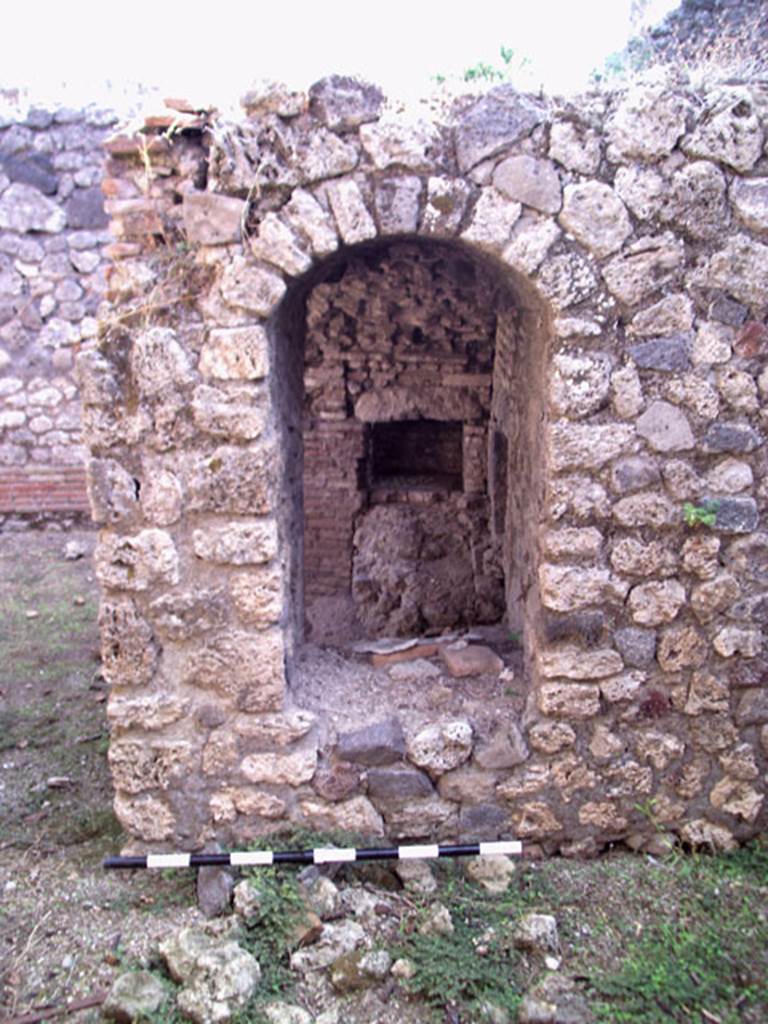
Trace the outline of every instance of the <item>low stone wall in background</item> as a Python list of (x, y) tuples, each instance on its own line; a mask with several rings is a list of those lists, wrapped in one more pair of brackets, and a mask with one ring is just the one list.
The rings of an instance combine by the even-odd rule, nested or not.
[(52, 518), (64, 524), (87, 511), (79, 397), (72, 370), (76, 353), (93, 342), (97, 332), (97, 316), (104, 289), (105, 248), (110, 243), (101, 187), (104, 136), (117, 117), (106, 110), (30, 109), (22, 120), (0, 119), (0, 529), (18, 528)]

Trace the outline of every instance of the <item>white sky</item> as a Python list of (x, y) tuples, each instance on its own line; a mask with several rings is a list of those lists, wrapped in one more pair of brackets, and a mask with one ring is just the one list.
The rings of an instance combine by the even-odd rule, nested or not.
[[(368, 0), (304, 0), (240, 1), (130, 0), (119, 5), (100, 0), (11, 0), (3, 14), (4, 41), (0, 74), (0, 87), (25, 87), (32, 99), (72, 103), (104, 102), (104, 82), (111, 81), (118, 97), (128, 82), (157, 87), (165, 94), (185, 95), (196, 101), (237, 99), (252, 80), (269, 76), (303, 88), (330, 72), (357, 74), (382, 85), (390, 96), (413, 96), (428, 92), (431, 76), (457, 74), (481, 60), (499, 66), (501, 44), (530, 59), (525, 87), (565, 93), (584, 87), (590, 70), (626, 42), (629, 24), (629, 0), (508, 0), (504, 3), (476, 0), (454, 3), (449, 0), (383, 0), (375, 5)], [(680, 0), (650, 0), (650, 12), (656, 21)]]

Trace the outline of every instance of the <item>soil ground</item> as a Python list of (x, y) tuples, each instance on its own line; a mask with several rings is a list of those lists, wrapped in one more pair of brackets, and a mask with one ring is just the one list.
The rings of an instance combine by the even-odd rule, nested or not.
[[(63, 1014), (64, 1005), (99, 996), (124, 969), (155, 962), (158, 942), (183, 925), (201, 921), (191, 872), (103, 872), (100, 861), (127, 841), (111, 811), (111, 789), (106, 761), (107, 731), (97, 649), (96, 594), (90, 557), (95, 540), (93, 531), (0, 533), (0, 1020), (34, 1022), (55, 1009), (68, 1021), (96, 1021), (97, 1007)], [(410, 989), (393, 981), (366, 992), (324, 997), (340, 999), (339, 1024), (403, 1021), (466, 1024), (490, 1019), (481, 1005), (490, 1001), (514, 1009), (516, 998), (537, 976), (536, 965), (492, 946), (509, 921), (530, 910), (554, 915), (559, 927), (563, 973), (583, 991), (594, 1020), (720, 1024), (758, 1024), (768, 1019), (768, 845), (757, 842), (729, 857), (675, 852), (661, 860), (614, 850), (586, 863), (557, 859), (519, 864), (509, 893), (494, 899), (466, 881), (461, 863), (437, 864), (438, 892), (427, 898), (404, 892), (391, 872), (349, 864), (335, 882), (367, 890), (394, 910), (383, 938), (393, 954), (405, 953), (417, 967)], [(417, 925), (437, 899), (448, 907), (458, 927), (446, 940), (420, 939)], [(317, 1010), (318, 983), (309, 984), (284, 970), (280, 975), (285, 1000)], [(84, 557), (70, 561), (63, 557), (65, 543), (81, 543)], [(479, 974), (478, 944), (492, 947)], [(259, 1021), (258, 1007), (243, 1019)]]

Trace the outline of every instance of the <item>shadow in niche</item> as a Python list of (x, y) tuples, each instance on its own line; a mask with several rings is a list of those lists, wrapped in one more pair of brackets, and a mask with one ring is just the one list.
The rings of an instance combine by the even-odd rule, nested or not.
[(338, 250), (294, 283), (272, 323), (274, 400), (281, 419), (282, 467), (281, 540), (290, 571), (291, 589), (289, 652), (305, 643), (344, 650), (361, 638), (431, 636), (478, 627), (504, 645), (512, 634), (527, 632), (534, 609), (535, 536), (541, 497), (543, 398), (549, 331), (548, 314), (526, 280), (464, 244), (400, 237)]

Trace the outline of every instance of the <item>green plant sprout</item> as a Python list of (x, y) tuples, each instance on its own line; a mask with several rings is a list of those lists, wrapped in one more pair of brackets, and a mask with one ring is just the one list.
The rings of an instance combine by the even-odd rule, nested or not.
[(690, 527), (695, 527), (699, 525), (705, 526), (711, 528), (715, 526), (718, 507), (718, 501), (706, 500), (699, 505), (695, 505), (690, 502), (685, 502), (683, 506), (683, 512), (685, 523)]

